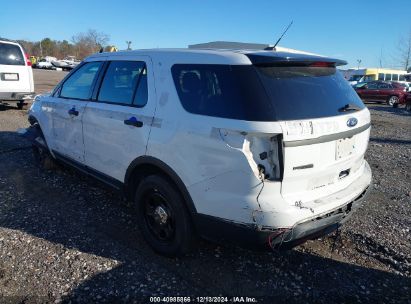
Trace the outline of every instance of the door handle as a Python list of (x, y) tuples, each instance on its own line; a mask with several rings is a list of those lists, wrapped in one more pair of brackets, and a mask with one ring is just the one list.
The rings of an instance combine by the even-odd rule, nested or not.
[(69, 116), (70, 115), (78, 116), (79, 114), (79, 113), (74, 107), (72, 108), (68, 111)]
[(133, 116), (126, 120), (124, 120), (124, 124), (127, 125), (133, 126), (136, 127), (141, 127), (143, 126), (143, 122), (142, 121), (138, 121), (136, 117)]

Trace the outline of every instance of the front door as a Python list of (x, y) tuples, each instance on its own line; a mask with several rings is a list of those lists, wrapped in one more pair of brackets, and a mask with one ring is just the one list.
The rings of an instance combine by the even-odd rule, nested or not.
[(112, 58), (108, 57), (108, 65), (103, 78), (95, 101), (88, 103), (85, 112), (83, 122), (85, 153), (85, 164), (90, 168), (105, 176), (124, 182), (125, 173), (130, 163), (136, 158), (145, 154), (150, 131), (155, 111), (156, 101), (152, 63), (149, 57), (143, 56), (124, 56), (120, 58), (113, 56)]
[(50, 97), (47, 105), (51, 111), (48, 115), (50, 119), (51, 129), (51, 133), (49, 137), (48, 143), (51, 149), (61, 155), (80, 163), (84, 163), (84, 152), (83, 135), (82, 120), (86, 106), (90, 99), (95, 81), (103, 62), (94, 61), (96, 62), (88, 62), (84, 64), (71, 75), (62, 85), (55, 97)]

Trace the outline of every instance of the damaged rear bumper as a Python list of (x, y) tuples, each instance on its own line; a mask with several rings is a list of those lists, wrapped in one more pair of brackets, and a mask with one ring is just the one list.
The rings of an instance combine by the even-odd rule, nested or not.
[(290, 249), (303, 243), (308, 240), (319, 238), (332, 232), (342, 225), (367, 198), (371, 190), (371, 186), (367, 186), (362, 192), (353, 199), (345, 204), (314, 218), (298, 222), (294, 226), (285, 228), (277, 228), (263, 227), (252, 224), (243, 224), (203, 214), (198, 214), (196, 222), (198, 231), (204, 238), (223, 243), (233, 243), (247, 248), (264, 250), (269, 248), (276, 249)]

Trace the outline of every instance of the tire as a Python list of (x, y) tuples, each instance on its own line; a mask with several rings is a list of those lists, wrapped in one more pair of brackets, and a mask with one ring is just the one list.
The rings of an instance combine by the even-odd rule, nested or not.
[(399, 99), (399, 97), (394, 95), (392, 96), (390, 96), (387, 101), (387, 104), (394, 107), (398, 107)]
[(33, 157), (40, 168), (47, 170), (51, 170), (56, 169), (57, 165), (54, 159), (50, 153), (47, 147), (47, 143), (40, 129), (40, 135), (34, 140), (45, 143), (43, 144), (45, 145), (37, 144), (33, 143), (32, 146)]
[(19, 101), (17, 104), (18, 111), (19, 110), (23, 110), (27, 109), (27, 105), (23, 102), (25, 101)]
[(405, 107), (406, 111), (411, 112), (411, 102), (408, 102)]
[(140, 229), (146, 241), (152, 248), (156, 252), (162, 255), (170, 257), (182, 256), (192, 250), (194, 242), (194, 229), (190, 215), (185, 205), (184, 199), (176, 187), (166, 178), (160, 175), (149, 175), (140, 182), (135, 194), (134, 207)]

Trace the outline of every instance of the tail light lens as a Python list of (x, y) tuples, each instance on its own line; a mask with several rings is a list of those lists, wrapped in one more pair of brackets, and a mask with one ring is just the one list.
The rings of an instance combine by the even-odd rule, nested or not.
[(29, 54), (26, 53), (25, 55), (26, 57), (26, 62), (28, 66), (32, 66), (32, 65)]

